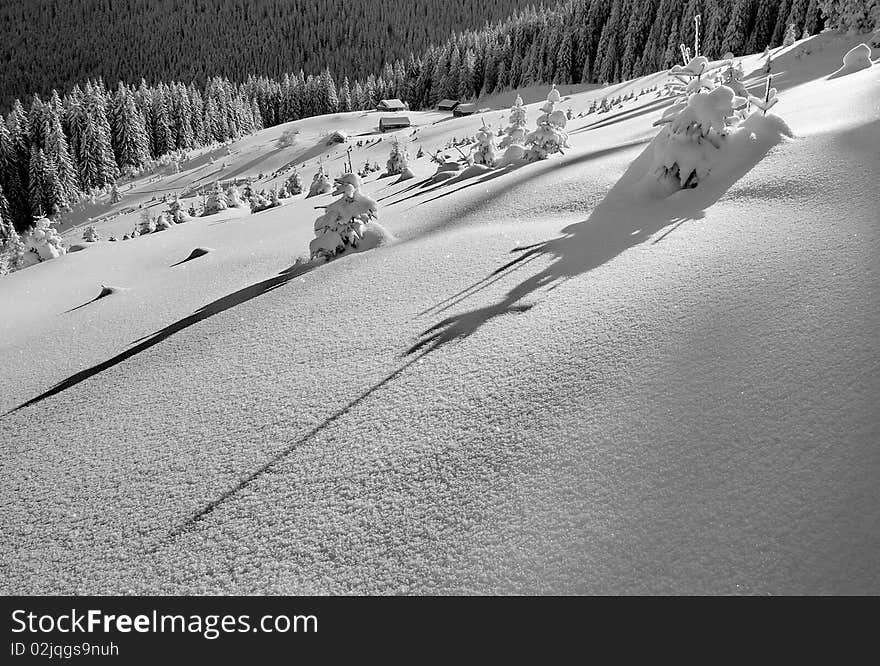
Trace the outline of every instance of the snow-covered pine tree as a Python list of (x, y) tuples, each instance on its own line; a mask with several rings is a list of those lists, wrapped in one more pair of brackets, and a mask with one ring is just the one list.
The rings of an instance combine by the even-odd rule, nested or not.
[(378, 205), (373, 199), (360, 192), (361, 180), (356, 174), (348, 173), (336, 179), (337, 187), (333, 194), (342, 196), (325, 208), (325, 212), (315, 222), (315, 237), (310, 244), (310, 255), (313, 260), (323, 259), (328, 261), (350, 247), (357, 248), (364, 235), (366, 226), (377, 219)]
[[(10, 217), (9, 206), (0, 185), (0, 276), (13, 272), (21, 266), (24, 256), (25, 247), (14, 226)], [(0, 120), (0, 125), (4, 124)]]
[(473, 154), (473, 163), (483, 165), (494, 168), (496, 164), (496, 160), (494, 140), (495, 136), (493, 130), (486, 126), (485, 122), (476, 134), (476, 142)]
[(112, 143), (117, 162), (123, 172), (132, 174), (143, 168), (149, 158), (149, 143), (143, 119), (136, 105), (134, 95), (121, 81), (113, 99), (110, 117), (112, 136)]
[(780, 2), (779, 0), (757, 0), (757, 4), (754, 22), (747, 42), (746, 49), (749, 52), (755, 52), (761, 48), (771, 45)]
[(548, 94), (546, 103), (541, 107), (542, 114), (537, 120), (537, 128), (527, 135), (525, 143), (528, 148), (528, 154), (533, 159), (545, 159), (550, 155), (558, 152), (562, 153), (564, 148), (568, 147), (568, 137), (564, 129), (567, 123), (566, 115), (563, 111), (556, 109), (556, 105), (561, 101), (561, 96), (554, 85)]
[(391, 141), (391, 145), (389, 157), (386, 163), (386, 175), (400, 175), (409, 170), (408, 165), (409, 154), (406, 146), (397, 136), (393, 136)]
[(86, 242), (96, 242), (100, 240), (100, 237), (94, 226), (90, 225), (84, 230), (82, 238)]
[(5, 150), (6, 178), (4, 185), (13, 224), (20, 232), (26, 230), (33, 222), (34, 215), (31, 209), (28, 182), (31, 161), (28, 133), (28, 118), (20, 101), (16, 99), (6, 119), (5, 129), (8, 133)]
[(527, 132), (527, 112), (521, 96), (518, 94), (510, 111), (509, 122), (508, 126), (503, 132), (503, 137), (499, 144), (499, 148), (506, 149), (512, 145), (516, 145), (520, 146), (524, 145)]
[(756, 0), (736, 0), (733, 6), (721, 46), (722, 53), (729, 51), (737, 55), (744, 55), (751, 29), (754, 24), (754, 18), (757, 7)]
[(285, 184), (286, 189), (291, 196), (295, 196), (302, 193), (303, 189), (302, 179), (300, 174), (296, 168), (294, 167), (292, 172)]
[(206, 201), (203, 215), (206, 216), (215, 214), (227, 209), (230, 206), (226, 196), (221, 187), (219, 181), (215, 181), (214, 186)]
[(869, 32), (880, 27), (880, 0), (819, 0), (819, 6), (826, 19), (826, 26), (839, 30), (849, 32), (853, 34)]
[(318, 171), (314, 176), (308, 193), (307, 198), (319, 195), (328, 192), (332, 189), (329, 177), (324, 170), (323, 166), (320, 166)]
[(236, 184), (234, 182), (227, 188), (226, 195), (226, 200), (229, 207), (241, 208), (246, 205)]
[(32, 151), (29, 167), (29, 178), (28, 176), (30, 209), (38, 216), (43, 216), (47, 214), (43, 207), (43, 203), (45, 199), (45, 189), (43, 179), (44, 173), (46, 169), (46, 163), (43, 150), (39, 148)]
[(63, 106), (57, 92), (53, 90), (52, 95), (46, 109), (46, 132), (45, 145), (47, 159), (51, 160), (56, 172), (57, 182), (62, 194), (64, 208), (69, 208), (78, 198), (80, 194), (76, 169), (62, 125)]
[(797, 40), (797, 36), (796, 29), (794, 24), (789, 24), (784, 35), (782, 45), (786, 47), (793, 45)]

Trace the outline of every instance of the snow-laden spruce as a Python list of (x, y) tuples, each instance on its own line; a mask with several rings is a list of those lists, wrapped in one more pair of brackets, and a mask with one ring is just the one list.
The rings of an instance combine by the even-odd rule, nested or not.
[(310, 254), (312, 259), (331, 259), (349, 248), (357, 248), (365, 234), (366, 226), (377, 219), (378, 203), (360, 191), (361, 183), (360, 177), (352, 173), (347, 173), (335, 180), (337, 186), (333, 194), (341, 197), (325, 208), (325, 212), (315, 222), (315, 237), (310, 244)]
[(8, 274), (20, 268), (23, 262), (25, 247), (9, 218), (8, 209), (2, 188), (0, 188), (0, 275)]
[(557, 109), (556, 105), (561, 101), (561, 96), (554, 83), (545, 103), (541, 108), (542, 115), (537, 119), (537, 128), (527, 135), (525, 143), (528, 149), (528, 156), (532, 159), (545, 159), (555, 153), (562, 153), (564, 148), (568, 148), (568, 136), (565, 130), (567, 122), (566, 114), (561, 110)]
[(84, 231), (82, 237), (84, 242), (96, 242), (100, 240), (100, 237), (94, 226), (89, 225)]
[(409, 167), (409, 155), (407, 147), (397, 136), (392, 138), (389, 158), (386, 163), (386, 176), (396, 175), (400, 176), (398, 182), (413, 178), (413, 174)]
[(203, 216), (213, 215), (227, 209), (230, 206), (226, 196), (221, 187), (219, 181), (214, 184), (214, 188), (208, 196), (204, 207)]
[(509, 122), (508, 127), (504, 129), (502, 138), (499, 144), (499, 148), (505, 149), (511, 145), (523, 145), (527, 134), (527, 112), (522, 97), (518, 94), (510, 111)]
[(285, 184), (285, 188), (290, 196), (295, 196), (302, 193), (303, 190), (302, 179), (297, 169), (294, 167), (293, 171), (286, 181)]
[(332, 188), (329, 177), (324, 170), (323, 166), (321, 166), (314, 176), (306, 198), (308, 198), (329, 192)]
[(240, 208), (245, 207), (246, 203), (243, 199), (237, 186), (234, 182), (227, 188), (226, 195), (226, 200), (229, 207)]
[(494, 141), (495, 137), (493, 130), (486, 126), (485, 122), (476, 134), (476, 141), (473, 152), (473, 163), (479, 165), (484, 165), (490, 167), (495, 167), (496, 163), (496, 158)]

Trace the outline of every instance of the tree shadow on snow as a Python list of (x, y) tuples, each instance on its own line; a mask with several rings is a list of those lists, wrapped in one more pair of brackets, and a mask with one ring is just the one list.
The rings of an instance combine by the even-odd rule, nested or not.
[(131, 347), (107, 360), (68, 377), (48, 390), (12, 409), (3, 416), (8, 415), (60, 393), (151, 348), (175, 334), (211, 317), (244, 303), (284, 285), (293, 279), (308, 272), (317, 266), (311, 262), (294, 264), (277, 275), (229, 294), (204, 306), (192, 314), (150, 335), (135, 341)]
[(513, 249), (516, 257), (499, 267), (486, 277), (426, 310), (421, 314), (437, 314), (446, 311), (495, 283), (526, 268), (540, 258), (550, 264), (519, 282), (496, 303), (445, 318), (426, 329), (405, 354), (409, 355), (419, 352), (429, 353), (447, 343), (468, 337), (489, 321), (505, 314), (526, 312), (535, 305), (524, 302), (542, 290), (549, 291), (565, 281), (582, 276), (610, 261), (627, 250), (643, 243), (665, 229), (665, 233), (653, 240), (658, 243), (687, 221), (703, 218), (705, 209), (713, 204), (766, 154), (770, 147), (762, 148), (746, 163), (726, 169), (722, 176), (715, 174), (695, 189), (679, 191), (665, 198), (652, 191), (653, 178), (646, 178), (652, 159), (652, 145), (648, 145), (586, 220), (567, 226), (559, 237), (529, 246)]

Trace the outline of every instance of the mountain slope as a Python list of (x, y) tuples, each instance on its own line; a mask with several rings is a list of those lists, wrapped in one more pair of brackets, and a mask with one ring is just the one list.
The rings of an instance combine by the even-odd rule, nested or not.
[[(880, 455), (875, 405), (880, 389), (876, 332), (880, 319), (876, 176), (880, 169), (877, 68), (826, 81), (854, 40), (824, 35), (812, 39), (813, 55), (795, 57), (802, 44), (777, 56), (778, 113), (794, 132), (747, 172), (649, 207), (635, 192), (661, 101), (650, 96), (605, 116), (571, 122), (572, 151), (501, 175), (426, 190), (370, 179), (367, 190), (383, 200), (379, 220), (397, 242), (303, 272), (295, 257), (306, 250), (319, 199), (300, 200), (265, 214), (211, 216), (135, 242), (98, 245), (2, 279), (0, 293), (16, 322), (2, 324), (3, 408), (11, 409), (72, 375), (135, 348), (131, 342), (162, 330), (153, 343), (44, 399), (1, 418), (5, 592), (568, 593), (859, 593), (880, 591)], [(437, 114), (413, 114), (426, 147), (474, 132), (481, 118), (437, 121)], [(238, 144), (230, 168), (261, 171), (276, 128)], [(576, 112), (610, 91), (563, 92)], [(94, 297), (101, 282), (129, 289), (65, 314)], [(657, 75), (616, 87), (613, 96), (662, 82)], [(169, 268), (198, 245), (214, 248), (204, 258)], [(761, 87), (760, 56), (745, 60), (754, 89)], [(133, 213), (95, 224), (102, 231), (132, 223)], [(303, 154), (320, 120), (302, 121)], [(369, 120), (354, 114), (332, 121), (355, 130)], [(172, 178), (127, 193), (129, 205)], [(355, 156), (372, 159), (388, 149), (385, 141)], [(414, 163), (419, 177), (434, 171), (423, 159)], [(485, 118), (499, 123), (508, 99)], [(326, 153), (309, 157), (306, 176)]]

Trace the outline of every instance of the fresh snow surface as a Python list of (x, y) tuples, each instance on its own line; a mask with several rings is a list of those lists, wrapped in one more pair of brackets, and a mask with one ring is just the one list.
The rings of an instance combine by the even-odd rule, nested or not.
[[(604, 114), (577, 117), (591, 102), (664, 83), (665, 73), (602, 89), (564, 87), (558, 108), (576, 113), (566, 126), (571, 149), (526, 166), (458, 171), (445, 181), (427, 182), (438, 166), (426, 157), (453, 139), (506, 127), (515, 93), (480, 102), (492, 111), (460, 120), (436, 112), (410, 113), (416, 127), (398, 133), (408, 140), (414, 178), (399, 184), (373, 173), (363, 190), (379, 202), (379, 223), (395, 241), (320, 265), (306, 261), (315, 218), (333, 196), (296, 197), (257, 215), (235, 207), (130, 241), (101, 242), (0, 278), (0, 461), (2, 591), (6, 594), (73, 593), (880, 593), (880, 349), (880, 186), (880, 67), (828, 79), (859, 38), (823, 34), (774, 53), (775, 113), (795, 137), (787, 139), (773, 116), (756, 121), (755, 140), (697, 188), (663, 198), (647, 186), (657, 120), (671, 101), (652, 92)], [(322, 141), (332, 129), (375, 142), (353, 150), (354, 165), (387, 161), (391, 136), (375, 133), (379, 114), (357, 112), (277, 126), (121, 188), (122, 201), (82, 210), (63, 227), (69, 244), (91, 223), (103, 239), (128, 233), (154, 196), (223, 178), (264, 175), (256, 189), (283, 183), (280, 167), (296, 163), (306, 184), (321, 165), (338, 176), (347, 146)], [(762, 96), (764, 59), (757, 54), (742, 61), (750, 94)], [(523, 94), (532, 128), (548, 89)], [(292, 126), (300, 130), (295, 146), (277, 149), (277, 137)]]

